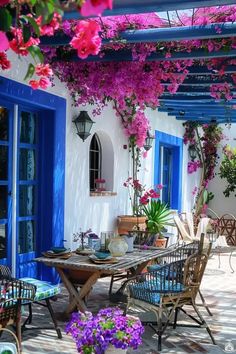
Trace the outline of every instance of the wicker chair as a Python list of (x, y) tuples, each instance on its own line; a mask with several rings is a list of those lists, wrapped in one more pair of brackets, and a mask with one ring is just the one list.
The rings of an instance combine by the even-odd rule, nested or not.
[[(156, 239), (156, 235), (153, 234), (148, 231), (140, 230), (136, 230), (134, 231), (130, 231), (128, 232), (130, 237), (132, 236), (134, 239), (134, 247), (138, 248), (144, 245), (148, 246), (149, 247), (153, 247)], [(109, 295), (112, 301), (115, 301), (115, 298), (119, 298), (120, 297), (116, 295), (112, 295), (112, 291), (114, 283), (115, 282), (130, 278), (132, 274), (129, 270), (128, 272), (124, 272), (112, 275), (111, 278), (109, 290)]]
[[(55, 329), (56, 332), (59, 339), (63, 338), (62, 337), (61, 331), (58, 325), (50, 300), (55, 300), (57, 295), (60, 291), (59, 285), (54, 285), (48, 282), (32, 278), (21, 278), (19, 281), (23, 282), (24, 284), (28, 284), (28, 286), (32, 286), (35, 290), (34, 296), (28, 301), (24, 300), (21, 304), (25, 306), (28, 305), (29, 313), (26, 319), (22, 325), (22, 331), (27, 330), (31, 330), (29, 329), (35, 330), (35, 327), (26, 327), (27, 324), (31, 324), (33, 315), (32, 308), (32, 304), (35, 303), (39, 305), (47, 308), (51, 317), (53, 323), (53, 327), (44, 327), (39, 329)], [(6, 266), (0, 265), (0, 277), (1, 281), (12, 281), (12, 277), (10, 269)]]
[(157, 321), (156, 320), (157, 328), (153, 326), (153, 322), (145, 322), (154, 329), (158, 336), (158, 350), (161, 350), (161, 340), (164, 332), (174, 317), (174, 326), (177, 326), (178, 312), (182, 309), (187, 315), (187, 312), (182, 308), (186, 305), (191, 305), (194, 309), (199, 319), (189, 316), (202, 326), (206, 328), (214, 344), (215, 342), (210, 330), (198, 309), (195, 301), (206, 265), (208, 259), (208, 255), (202, 252), (202, 248), (187, 258), (175, 261), (171, 263), (167, 263), (161, 266), (157, 270), (151, 271), (128, 280), (128, 302), (126, 312), (132, 306), (136, 306), (155, 314)]
[[(0, 303), (0, 328), (5, 328), (6, 326), (14, 324), (16, 327), (16, 335), (21, 349), (21, 307), (24, 303), (28, 302), (33, 301), (36, 291), (36, 287), (32, 285), (22, 281), (7, 277), (5, 278), (1, 278), (0, 281), (1, 296)], [(7, 267), (6, 266), (4, 270), (7, 271)]]

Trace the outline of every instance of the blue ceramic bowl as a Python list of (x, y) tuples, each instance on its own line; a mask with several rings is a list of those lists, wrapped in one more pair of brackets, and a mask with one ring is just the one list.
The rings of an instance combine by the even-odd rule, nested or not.
[(94, 256), (95, 255), (98, 259), (105, 259), (110, 256), (110, 253), (100, 252), (95, 252)]
[(55, 253), (61, 253), (66, 251), (67, 249), (64, 247), (52, 247), (51, 250), (52, 251)]

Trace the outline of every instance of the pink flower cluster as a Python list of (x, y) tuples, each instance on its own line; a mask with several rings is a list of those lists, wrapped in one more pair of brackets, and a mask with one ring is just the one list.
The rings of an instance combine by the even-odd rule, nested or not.
[(82, 16), (90, 16), (94, 15), (101, 16), (102, 12), (106, 9), (112, 9), (112, 0), (86, 0), (83, 4), (80, 10)]
[(36, 19), (36, 23), (37, 23), (40, 29), (40, 35), (51, 36), (53, 36), (55, 32), (56, 31), (60, 28), (60, 24), (62, 20), (62, 18), (60, 14), (56, 13), (54, 13), (53, 17), (50, 23), (42, 25), (42, 16), (41, 16)]
[(145, 140), (147, 136), (147, 132), (150, 126), (149, 127), (149, 122), (144, 113), (144, 112), (140, 111), (137, 111), (133, 119), (125, 125), (124, 131), (126, 136), (130, 138), (135, 138), (135, 144), (140, 148), (142, 148), (145, 142)]
[(200, 160), (196, 160), (198, 161), (189, 161), (188, 163), (188, 167), (187, 167), (189, 175), (190, 174), (196, 172), (198, 169), (199, 168), (201, 167), (201, 163)]
[[(140, 199), (140, 204), (143, 205), (147, 205), (149, 203), (150, 199), (153, 199), (160, 198), (160, 192), (159, 194), (156, 190), (152, 189), (148, 189)], [(164, 187), (162, 185), (158, 185), (158, 188), (161, 189)]]
[(217, 100), (224, 99), (228, 100), (232, 100), (233, 96), (232, 92), (231, 91), (231, 87), (226, 81), (225, 83), (219, 84), (212, 84), (210, 88), (210, 92), (211, 96)]
[(101, 39), (99, 35), (99, 31), (101, 31), (101, 27), (100, 26), (96, 21), (92, 20), (81, 20), (77, 25), (75, 29), (75, 35), (72, 39), (70, 43), (70, 44), (73, 48), (77, 50), (77, 53), (80, 58), (84, 59), (88, 57), (90, 55), (96, 55), (99, 53), (101, 46)]
[(51, 82), (49, 78), (50, 77), (53, 75), (53, 72), (49, 65), (50, 64), (37, 64), (35, 68), (35, 74), (40, 77), (39, 78), (38, 80), (33, 79), (29, 81), (30, 86), (34, 89), (34, 90), (39, 88), (44, 89), (46, 89), (51, 86)]
[(13, 38), (9, 43), (11, 49), (16, 53), (22, 56), (26, 56), (29, 54), (28, 49), (30, 47), (34, 45), (38, 45), (40, 42), (41, 41), (37, 38), (30, 37), (30, 38), (25, 44), (23, 37), (23, 32), (21, 28), (12, 28), (11, 33), (13, 37)]
[(137, 191), (141, 192), (145, 189), (144, 188), (140, 182), (139, 180), (135, 179), (131, 178), (133, 177), (128, 177), (128, 178), (123, 184), (124, 187), (130, 187)]

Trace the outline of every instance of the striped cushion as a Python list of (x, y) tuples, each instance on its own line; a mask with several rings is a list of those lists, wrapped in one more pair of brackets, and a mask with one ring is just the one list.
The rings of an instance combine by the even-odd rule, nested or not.
[(24, 277), (26, 278), (24, 278), (19, 279), (25, 282), (29, 283), (36, 286), (37, 287), (35, 296), (34, 301), (38, 301), (55, 296), (61, 292), (60, 286), (58, 285), (53, 285), (52, 283), (44, 281), (39, 280), (37, 279)]

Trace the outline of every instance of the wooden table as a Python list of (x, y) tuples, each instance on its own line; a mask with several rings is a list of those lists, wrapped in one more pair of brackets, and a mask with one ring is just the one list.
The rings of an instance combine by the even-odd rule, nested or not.
[[(55, 267), (59, 274), (61, 279), (68, 291), (71, 299), (65, 313), (71, 313), (76, 307), (83, 312), (87, 310), (84, 299), (86, 298), (92, 289), (92, 287), (101, 276), (109, 276), (128, 271), (133, 275), (140, 274), (150, 261), (155, 259), (161, 255), (168, 254), (168, 249), (158, 249), (153, 247), (146, 250), (142, 250), (138, 249), (131, 253), (127, 253), (122, 257), (116, 257), (120, 262), (113, 264), (96, 264), (89, 260), (88, 256), (73, 254), (69, 259), (65, 260), (58, 258), (53, 258), (40, 257), (35, 259), (35, 261), (44, 263), (46, 266)], [(86, 271), (88, 275), (84, 283), (78, 288), (74, 285), (80, 283), (80, 273), (84, 275)], [(71, 271), (78, 276), (77, 282), (75, 279), (71, 280), (69, 273)]]

